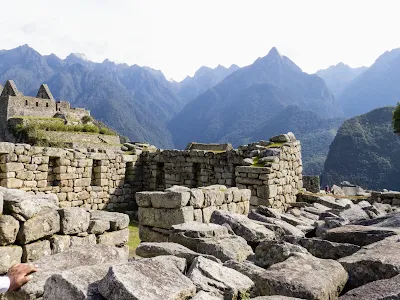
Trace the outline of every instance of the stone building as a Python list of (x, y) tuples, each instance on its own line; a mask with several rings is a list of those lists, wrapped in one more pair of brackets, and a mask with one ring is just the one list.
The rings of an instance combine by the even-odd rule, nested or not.
[(69, 102), (65, 101), (56, 101), (46, 84), (42, 84), (39, 89), (36, 97), (25, 96), (20, 92), (12, 80), (8, 80), (2, 90), (0, 97), (0, 137), (2, 141), (13, 141), (12, 137), (7, 130), (8, 120), (12, 118), (21, 117), (46, 117), (50, 118), (55, 116), (57, 113), (66, 115), (79, 120), (84, 116), (90, 116), (90, 111), (82, 108), (72, 108)]

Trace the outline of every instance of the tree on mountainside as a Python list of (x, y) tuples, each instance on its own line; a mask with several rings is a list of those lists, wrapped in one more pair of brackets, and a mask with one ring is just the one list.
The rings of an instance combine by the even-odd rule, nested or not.
[(399, 102), (396, 108), (393, 113), (393, 122), (392, 120), (394, 131), (395, 133), (400, 135), (400, 102)]

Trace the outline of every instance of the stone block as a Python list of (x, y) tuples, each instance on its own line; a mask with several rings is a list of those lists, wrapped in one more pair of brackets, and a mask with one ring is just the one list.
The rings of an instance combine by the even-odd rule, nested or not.
[(90, 212), (91, 216), (91, 220), (99, 220), (108, 221), (110, 224), (110, 229), (113, 231), (120, 230), (128, 227), (129, 226), (129, 222), (130, 220), (128, 215), (123, 213), (114, 212), (110, 212), (97, 210), (98, 211), (92, 211)]
[(79, 179), (76, 179), (74, 182), (74, 186), (77, 187), (86, 187), (90, 186), (91, 183), (91, 179), (89, 178), (83, 178)]
[(263, 185), (257, 187), (257, 196), (264, 199), (273, 198), (278, 195), (278, 190), (276, 185)]
[(202, 223), (203, 221), (203, 217), (202, 210), (200, 209), (194, 209), (194, 221)]
[(63, 252), (70, 248), (71, 241), (71, 237), (68, 235), (53, 235), (50, 239), (50, 244), (52, 252), (52, 255)]
[(216, 206), (208, 206), (210, 207), (206, 207), (202, 209), (203, 217), (203, 222), (206, 223), (210, 223), (211, 216), (213, 212), (217, 209)]
[(190, 206), (184, 207), (177, 209), (160, 209), (139, 207), (139, 212), (138, 210), (139, 218), (139, 224), (149, 226), (162, 228), (169, 229), (173, 225), (193, 221), (194, 217), (193, 213), (194, 209)]
[(202, 190), (200, 189), (191, 189), (190, 192), (190, 206), (192, 206), (195, 208), (202, 208), (204, 204), (204, 194)]
[(7, 246), (5, 247), (0, 247), (0, 275), (7, 273), (8, 269), (15, 264), (20, 263), (21, 263), (22, 255), (22, 248), (18, 246)]
[(46, 240), (41, 240), (43, 241), (39, 241), (29, 244), (25, 245), (21, 248), (23, 249), (22, 262), (32, 262), (37, 260), (45, 256), (47, 256), (51, 255), (50, 241)]
[(110, 229), (110, 222), (107, 220), (90, 220), (88, 229), (88, 233), (97, 234), (101, 234)]
[(2, 179), (1, 182), (1, 186), (13, 189), (18, 189), (22, 187), (23, 185), (23, 181), (19, 179), (13, 178), (9, 178), (7, 179)]
[(18, 234), (17, 239), (18, 244), (23, 245), (42, 238), (50, 236), (60, 231), (60, 217), (57, 211), (51, 210), (44, 210), (39, 214), (23, 223), (22, 224)]
[(224, 195), (225, 190), (211, 189), (205, 189), (203, 190), (204, 196), (204, 205), (205, 207), (212, 206), (219, 206), (223, 204), (225, 200), (225, 193)]
[(126, 245), (128, 241), (129, 237), (129, 230), (128, 228), (117, 231), (109, 232), (105, 233), (97, 236), (97, 243), (100, 244), (120, 247)]
[(14, 172), (23, 171), (24, 169), (24, 165), (23, 163), (13, 162), (7, 162), (9, 163), (2, 164), (1, 167), (1, 171), (4, 172)]
[(61, 229), (62, 234), (75, 234), (79, 233), (86, 232), (89, 226), (90, 217), (90, 213), (81, 208), (75, 207), (59, 209)]
[(19, 229), (19, 223), (16, 219), (11, 216), (7, 215), (4, 215), (0, 216), (0, 246), (3, 246), (7, 245), (12, 244), (15, 242)]
[(94, 234), (90, 234), (88, 235), (83, 237), (75, 236), (71, 236), (71, 242), (70, 247), (78, 247), (90, 245), (96, 245), (97, 241), (96, 242), (96, 237)]

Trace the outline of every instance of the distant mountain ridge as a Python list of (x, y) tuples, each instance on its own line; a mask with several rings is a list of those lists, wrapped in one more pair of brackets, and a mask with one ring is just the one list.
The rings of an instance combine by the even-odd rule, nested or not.
[(325, 163), (322, 179), (324, 184), (337, 184), (345, 180), (361, 186), (365, 188), (378, 190), (383, 188), (397, 190), (400, 185), (400, 137), (393, 133), (392, 122), (392, 114), (395, 107), (386, 107), (373, 110), (367, 113), (350, 119), (344, 122), (330, 146), (329, 153)]
[(338, 98), (338, 101), (342, 108), (346, 116), (351, 117), (365, 113), (379, 107), (395, 105), (400, 101), (400, 48), (385, 52), (385, 53), (378, 57), (378, 58), (373, 65), (351, 82), (343, 91)]
[(179, 148), (184, 148), (187, 143), (193, 140), (200, 142), (217, 142), (233, 136), (249, 136), (258, 126), (274, 116), (288, 105), (297, 105), (304, 109), (308, 109), (326, 117), (334, 117), (343, 115), (334, 98), (327, 88), (323, 80), (319, 76), (306, 74), (294, 63), (289, 58), (280, 55), (276, 48), (272, 48), (266, 57), (259, 58), (251, 65), (240, 69), (228, 76), (214, 87), (208, 90), (186, 105), (182, 111), (169, 122), (169, 127), (174, 137), (174, 145)]
[(335, 97), (339, 96), (342, 91), (358, 76), (368, 69), (367, 67), (352, 68), (341, 62), (336, 65), (328, 67), (330, 68), (320, 70), (315, 73), (323, 79), (328, 87)]

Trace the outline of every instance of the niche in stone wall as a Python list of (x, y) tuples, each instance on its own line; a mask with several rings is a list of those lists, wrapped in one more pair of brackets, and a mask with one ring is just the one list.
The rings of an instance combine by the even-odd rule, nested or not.
[(55, 168), (57, 167), (59, 158), (57, 157), (51, 157), (49, 158), (48, 169), (47, 182), (47, 186), (58, 186), (60, 182), (61, 181), (57, 180), (57, 175), (55, 172)]
[(191, 187), (196, 187), (201, 186), (200, 182), (201, 170), (201, 164), (199, 163), (193, 163), (193, 175), (194, 173), (193, 183)]
[(156, 190), (164, 190), (165, 188), (165, 165), (163, 162), (159, 162), (157, 163), (156, 174), (155, 182)]
[(100, 186), (101, 176), (101, 160), (93, 160), (93, 163), (91, 177), (91, 185), (94, 186)]

